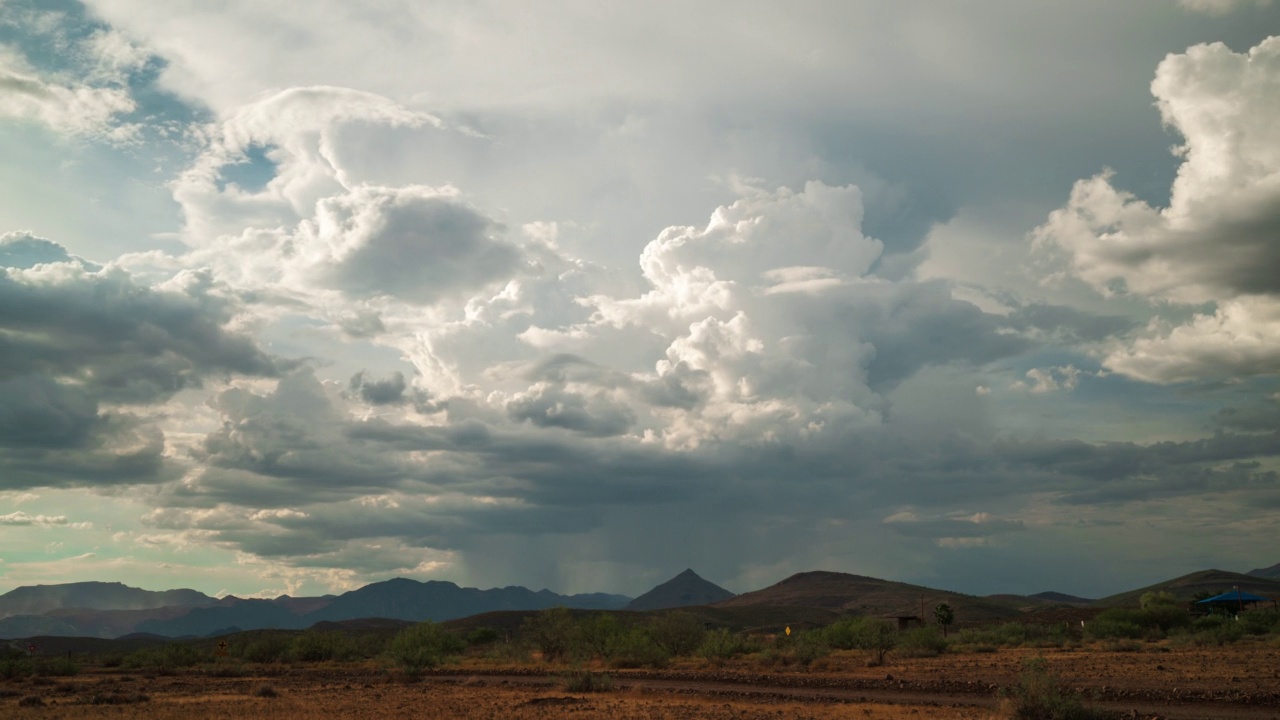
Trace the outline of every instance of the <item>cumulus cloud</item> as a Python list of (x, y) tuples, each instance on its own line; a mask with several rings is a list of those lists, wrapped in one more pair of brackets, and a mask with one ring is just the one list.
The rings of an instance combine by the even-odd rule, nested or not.
[(0, 52), (0, 117), (34, 122), (45, 126), (56, 132), (77, 136), (88, 136), (119, 140), (129, 139), (131, 128), (118, 122), (118, 117), (133, 111), (136, 106), (127, 90), (111, 87), (94, 87), (86, 85), (67, 86), (45, 80), (28, 71), (12, 58)]
[(68, 520), (66, 516), (31, 515), (24, 512), (19, 511), (5, 515), (0, 515), (0, 525), (21, 526), (63, 526), (68, 525)]
[(168, 479), (172, 471), (164, 469), (164, 434), (132, 409), (166, 402), (182, 389), (200, 387), (207, 377), (275, 376), (278, 364), (246, 336), (228, 329), (237, 310), (234, 298), (220, 294), (219, 287), (207, 274), (187, 271), (154, 288), (140, 283), (120, 268), (97, 266), (74, 257), (58, 244), (29, 235), (12, 233), (0, 239), (0, 343), (0, 460), (7, 469), (0, 484), (7, 488), (115, 485)]
[(1184, 143), (1176, 150), (1183, 159), (1166, 208), (1155, 208), (1112, 186), (1110, 172), (1077, 183), (1065, 208), (1054, 212), (1036, 232), (1036, 242), (1044, 252), (1062, 252), (1072, 273), (1104, 293), (1132, 293), (1158, 300), (1191, 304), (1218, 302), (1213, 315), (1199, 314), (1188, 324), (1160, 331), (1156, 325), (1130, 346), (1116, 351), (1104, 362), (1109, 369), (1153, 382), (1178, 382), (1206, 376), (1272, 374), (1277, 366), (1276, 346), (1266, 340), (1270, 320), (1280, 299), (1280, 246), (1274, 241), (1280, 226), (1280, 130), (1273, 120), (1280, 108), (1280, 38), (1269, 38), (1245, 53), (1235, 53), (1222, 44), (1198, 45), (1164, 59), (1151, 86), (1165, 122), (1183, 135)]

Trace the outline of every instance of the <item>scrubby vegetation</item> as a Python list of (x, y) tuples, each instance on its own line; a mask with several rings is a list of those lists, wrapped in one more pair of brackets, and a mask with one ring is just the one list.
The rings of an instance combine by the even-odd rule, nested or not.
[(444, 663), (449, 658), (464, 651), (466, 644), (460, 637), (442, 628), (435, 623), (428, 621), (409, 627), (402, 631), (391, 641), (388, 652), (397, 665), (407, 673), (416, 674)]
[(1048, 670), (1047, 664), (1043, 658), (1034, 658), (1026, 661), (1018, 684), (1003, 690), (1005, 715), (1012, 720), (1099, 720), (1112, 716), (1086, 707), (1079, 696), (1063, 687), (1059, 679)]

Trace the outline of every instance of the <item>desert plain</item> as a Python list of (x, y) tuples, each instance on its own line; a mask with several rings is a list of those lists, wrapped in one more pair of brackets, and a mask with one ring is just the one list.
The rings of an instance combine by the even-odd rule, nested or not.
[[(805, 668), (772, 669), (745, 659), (717, 666), (700, 660), (678, 661), (663, 669), (622, 670), (532, 662), (505, 664), (476, 659), (411, 678), (379, 663), (245, 664), (221, 657), (203, 666), (157, 674), (86, 665), (78, 675), (62, 678), (30, 677), (0, 682), (0, 717), (7, 718), (361, 718), (494, 719), (577, 718), (583, 720), (732, 720), (785, 718), (982, 719), (1016, 718), (1001, 693), (1018, 685), (1027, 661), (1037, 657), (1066, 691), (1078, 694), (1090, 708), (1113, 717), (1212, 720), (1280, 718), (1280, 645), (1268, 643), (1205, 648), (1146, 642), (1137, 649), (1117, 650), (1098, 645), (1069, 648), (1002, 648), (994, 652), (952, 653), (923, 658), (887, 657), (884, 665), (868, 667), (866, 653), (841, 650)], [(612, 687), (603, 691), (574, 691), (568, 681), (584, 672), (609, 677)]]

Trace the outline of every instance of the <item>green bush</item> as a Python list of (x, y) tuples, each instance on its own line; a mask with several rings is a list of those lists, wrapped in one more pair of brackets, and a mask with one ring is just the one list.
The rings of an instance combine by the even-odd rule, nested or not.
[(1174, 639), (1178, 644), (1188, 644), (1205, 647), (1219, 646), (1232, 644), (1243, 638), (1246, 633), (1246, 622), (1228, 616), (1218, 615), (1212, 615), (1195, 619), (1187, 630), (1176, 635)]
[(328, 631), (306, 630), (290, 642), (286, 654), (290, 660), (302, 662), (347, 661), (358, 659), (360, 654), (355, 642), (344, 633)]
[(1091, 639), (1141, 639), (1147, 635), (1147, 631), (1142, 622), (1142, 611), (1130, 608), (1110, 608), (1101, 613), (1091, 621), (1087, 622), (1084, 629), (1085, 637)]
[(618, 637), (610, 662), (616, 668), (664, 667), (670, 658), (670, 654), (653, 639), (648, 628), (640, 627), (631, 627)]
[(465, 649), (464, 641), (435, 623), (428, 621), (407, 628), (395, 636), (389, 646), (388, 651), (395, 663), (403, 670), (409, 673), (416, 673), (441, 665), (451, 657), (460, 653)]
[(124, 657), (121, 662), (121, 667), (127, 669), (136, 669), (149, 670), (165, 673), (171, 672), (178, 668), (185, 668), (194, 666), (206, 660), (208, 655), (197, 650), (189, 645), (178, 643), (171, 643), (161, 647), (138, 650)]
[(604, 613), (586, 617), (576, 624), (573, 635), (573, 654), (586, 658), (598, 657), (608, 661), (612, 659), (616, 653), (625, 629), (615, 616)]
[(1070, 639), (1064, 625), (1043, 625), (1011, 622), (997, 625), (963, 629), (953, 634), (950, 638), (951, 644), (957, 646), (1031, 647), (1061, 647)]
[(874, 664), (882, 664), (886, 653), (894, 648), (898, 639), (897, 630), (888, 623), (877, 618), (866, 617), (844, 618), (823, 629), (821, 635), (824, 644), (831, 648), (844, 649), (857, 649), (869, 651), (874, 655)]
[(468, 636), (467, 641), (468, 645), (473, 646), (478, 646), (487, 645), (495, 642), (500, 639), (500, 634), (496, 629), (489, 627), (482, 627), (474, 629)]
[(733, 634), (729, 630), (722, 628), (707, 633), (702, 644), (697, 651), (697, 655), (717, 664), (721, 663), (738, 655), (756, 651), (756, 645), (747, 638)]
[(8, 680), (22, 678), (34, 674), (35, 670), (34, 664), (30, 659), (21, 657), (7, 657), (0, 660), (0, 678)]
[(1050, 673), (1044, 658), (1033, 658), (1026, 661), (1018, 685), (1003, 689), (1001, 693), (1009, 707), (1013, 720), (1095, 720), (1109, 716), (1085, 707), (1078, 696), (1063, 688), (1057, 677)]
[(1280, 613), (1275, 610), (1256, 610), (1243, 613), (1239, 615), (1239, 621), (1242, 625), (1245, 634), (1258, 636), (1272, 634), (1280, 634)]
[(543, 659), (552, 661), (564, 658), (572, 648), (576, 627), (572, 616), (568, 609), (562, 606), (541, 611), (524, 621), (521, 632), (521, 637), (534, 648), (542, 653)]
[(670, 656), (691, 656), (702, 644), (706, 635), (706, 628), (695, 616), (687, 612), (672, 612), (653, 618), (648, 625), (648, 631), (652, 641)]
[(34, 665), (34, 673), (39, 676), (52, 677), (64, 677), (78, 674), (80, 668), (71, 658), (63, 656), (43, 658), (37, 659)]
[(801, 667), (807, 667), (814, 661), (831, 653), (831, 648), (826, 642), (821, 631), (816, 630), (799, 633), (789, 645), (788, 649), (790, 657)]
[(288, 636), (271, 634), (249, 641), (240, 648), (238, 654), (244, 660), (256, 663), (269, 663), (281, 661), (287, 657), (290, 647), (290, 642)]
[(901, 633), (897, 643), (896, 652), (903, 657), (934, 657), (946, 651), (949, 643), (934, 627), (917, 627)]

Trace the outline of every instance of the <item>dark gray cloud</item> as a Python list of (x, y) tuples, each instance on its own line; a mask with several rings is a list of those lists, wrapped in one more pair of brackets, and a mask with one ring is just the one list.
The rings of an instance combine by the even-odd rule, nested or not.
[(636, 421), (635, 413), (626, 405), (601, 395), (586, 396), (549, 383), (538, 383), (528, 391), (518, 395), (507, 404), (507, 411), (512, 420), (529, 422), (536, 426), (562, 428), (589, 436), (601, 437), (619, 435), (627, 431)]
[(140, 286), (119, 269), (92, 273), (70, 265), (51, 265), (24, 271), (12, 270), (0, 277), (0, 327), (7, 331), (0, 338), (0, 380), (35, 373), (82, 382), (93, 396), (101, 400), (141, 403), (160, 401), (185, 387), (199, 386), (202, 377), (209, 374), (275, 375), (278, 371), (275, 361), (262, 351), (251, 338), (224, 329), (232, 311), (230, 302), (207, 293), (199, 282), (186, 291), (158, 290)]
[(397, 371), (390, 377), (384, 380), (374, 380), (366, 379), (364, 372), (358, 373), (352, 377), (349, 383), (349, 390), (366, 403), (372, 405), (397, 405), (406, 401), (406, 394), (407, 384), (403, 373)]
[(365, 188), (344, 196), (323, 200), (318, 208), (320, 233), (340, 249), (334, 257), (325, 260), (318, 269), (321, 281), (355, 296), (372, 297), (385, 295), (420, 303), (430, 303), (453, 293), (476, 289), (510, 274), (522, 259), (516, 247), (497, 238), (503, 227), (455, 198), (439, 195), (427, 188)]
[(184, 273), (162, 288), (143, 287), (120, 269), (101, 269), (69, 255), (60, 245), (30, 235), (10, 235), (0, 244), (8, 270), (0, 270), (0, 463), (6, 468), (1, 483), (7, 488), (93, 486), (159, 482), (172, 478), (176, 470), (164, 467), (164, 434), (116, 405), (162, 404), (183, 388), (199, 387), (206, 377), (239, 375), (272, 376), (278, 372), (277, 362), (259, 348), (254, 340), (225, 329), (234, 309), (233, 300), (217, 296), (211, 278), (201, 273)]

